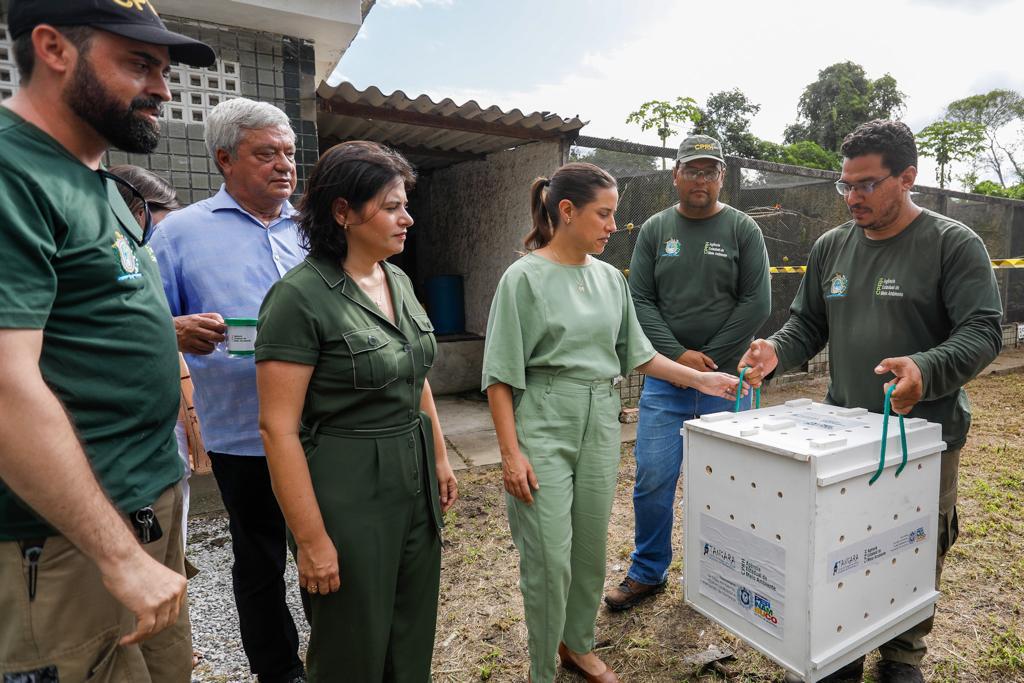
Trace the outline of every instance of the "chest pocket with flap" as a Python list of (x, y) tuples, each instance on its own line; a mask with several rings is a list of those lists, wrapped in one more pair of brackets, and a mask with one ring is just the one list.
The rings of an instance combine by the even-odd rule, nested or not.
[(425, 312), (421, 314), (414, 314), (411, 316), (415, 323), (418, 331), (418, 339), (421, 351), (422, 362), (425, 367), (432, 367), (437, 351), (437, 345), (435, 337), (433, 333), (434, 328), (429, 318)]
[(397, 361), (395, 349), (396, 345), (382, 328), (376, 326), (345, 333), (344, 339), (351, 355), (352, 363), (352, 383), (354, 388), (371, 390), (383, 388), (397, 379), (398, 375)]

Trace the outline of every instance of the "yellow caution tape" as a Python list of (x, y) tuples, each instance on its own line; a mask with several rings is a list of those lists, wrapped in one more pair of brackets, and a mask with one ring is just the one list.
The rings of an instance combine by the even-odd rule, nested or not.
[[(991, 259), (993, 269), (1005, 269), (1024, 268), (1024, 259)], [(806, 266), (784, 266), (780, 267), (771, 267), (769, 272), (773, 274), (786, 273), (802, 273), (806, 272)]]

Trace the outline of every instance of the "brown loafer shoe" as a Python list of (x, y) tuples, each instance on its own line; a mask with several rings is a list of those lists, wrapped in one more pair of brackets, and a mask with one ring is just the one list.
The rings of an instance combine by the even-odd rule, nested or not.
[(621, 611), (626, 610), (645, 599), (664, 592), (667, 582), (652, 585), (641, 583), (632, 579), (627, 576), (617, 587), (605, 594), (604, 600), (608, 608), (612, 611)]
[(606, 664), (604, 670), (599, 674), (591, 674), (587, 672), (573, 661), (570, 650), (561, 642), (558, 647), (558, 654), (561, 666), (567, 670), (581, 675), (587, 683), (621, 683), (616, 675)]

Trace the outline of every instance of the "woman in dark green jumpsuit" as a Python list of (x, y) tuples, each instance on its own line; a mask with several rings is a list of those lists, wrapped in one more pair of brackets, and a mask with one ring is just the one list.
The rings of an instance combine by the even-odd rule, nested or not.
[(403, 157), (372, 142), (349, 142), (328, 149), (313, 170), (302, 202), (300, 228), (310, 255), (269, 290), (260, 312), (256, 351), (261, 427), (274, 489), (289, 528), (311, 634), (306, 663), (310, 681), (429, 682), (439, 586), (442, 515), (457, 499), (457, 485), (447, 457), (427, 376), (437, 350), (432, 325), (416, 299), (407, 275), (383, 259), (401, 252), (412, 220), (406, 210), (406, 189), (413, 182), (413, 172)]

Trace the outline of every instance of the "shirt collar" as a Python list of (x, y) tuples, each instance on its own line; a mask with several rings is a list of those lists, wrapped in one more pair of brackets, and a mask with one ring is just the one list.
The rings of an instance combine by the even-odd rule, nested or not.
[[(250, 216), (228, 192), (223, 182), (218, 192), (209, 201), (210, 210), (214, 212), (221, 210), (235, 210)], [(291, 219), (299, 213), (288, 200), (285, 200), (279, 217), (275, 221), (282, 219), (280, 218)]]
[(319, 258), (311, 256), (307, 256), (305, 260), (322, 278), (327, 286), (331, 289), (333, 289), (343, 282), (347, 276), (340, 264), (328, 259)]

